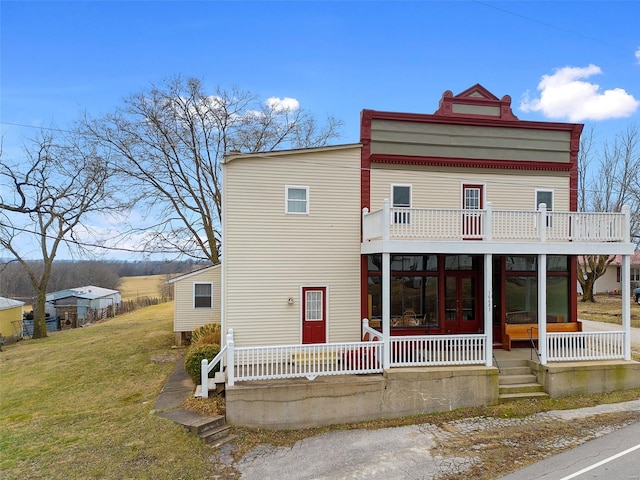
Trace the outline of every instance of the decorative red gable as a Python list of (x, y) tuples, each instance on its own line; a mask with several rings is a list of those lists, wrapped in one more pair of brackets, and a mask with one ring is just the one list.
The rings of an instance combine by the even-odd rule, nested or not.
[(480, 84), (477, 84), (457, 95), (448, 90), (444, 92), (439, 104), (439, 109), (433, 114), (436, 115), (450, 117), (491, 118), (503, 120), (519, 120), (513, 113), (511, 107), (511, 97), (507, 94), (501, 99), (499, 99)]

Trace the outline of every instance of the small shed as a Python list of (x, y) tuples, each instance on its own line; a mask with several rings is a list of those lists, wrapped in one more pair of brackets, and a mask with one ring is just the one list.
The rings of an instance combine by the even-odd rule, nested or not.
[(169, 279), (168, 283), (174, 285), (174, 331), (176, 335), (176, 344), (181, 345), (194, 329), (202, 325), (221, 322), (221, 265), (217, 264)]
[(47, 294), (46, 299), (46, 312), (53, 316), (59, 317), (62, 327), (77, 326), (85, 324), (89, 321), (89, 315), (92, 311), (99, 316), (105, 316), (109, 309), (116, 310), (121, 302), (121, 295), (119, 291), (90, 285), (90, 286), (81, 287), (59, 291)]
[(22, 322), (24, 310), (24, 302), (2, 297), (0, 297), (0, 334), (7, 339), (20, 337), (22, 332)]

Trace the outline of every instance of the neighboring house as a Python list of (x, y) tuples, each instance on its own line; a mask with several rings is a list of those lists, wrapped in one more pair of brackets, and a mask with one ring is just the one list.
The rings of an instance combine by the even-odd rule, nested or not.
[(220, 323), (221, 303), (221, 265), (217, 264), (172, 278), (167, 282), (174, 285), (174, 331), (176, 335), (176, 343), (181, 346), (194, 329), (205, 324), (214, 323)]
[[(577, 318), (577, 254), (621, 254), (623, 278), (629, 276), (629, 258), (634, 249), (629, 237), (629, 213), (577, 214), (577, 160), (582, 124), (521, 121), (512, 114), (508, 95), (500, 99), (478, 84), (457, 95), (445, 91), (435, 114), (416, 114), (363, 110), (360, 143), (286, 151), (226, 155), (223, 164), (223, 205), (222, 324), (227, 336), (227, 415), (231, 422), (280, 427), (380, 416), (388, 416), (494, 403), (498, 395), (497, 371), (493, 366), (493, 350), (530, 345), (526, 331), (539, 338), (539, 382), (554, 396), (591, 389), (640, 385), (640, 369), (610, 380), (572, 383), (570, 370), (552, 368), (552, 362), (585, 359), (561, 342), (583, 337)], [(250, 380), (338, 375), (346, 373), (383, 373), (379, 378), (352, 376), (331, 395), (318, 381), (309, 386), (270, 386), (269, 393), (252, 391)], [(629, 309), (622, 304), (624, 333), (613, 340), (615, 353), (588, 353), (593, 357), (630, 361)], [(283, 410), (276, 397), (279, 388), (287, 388), (288, 405), (307, 405)], [(349, 398), (361, 398), (361, 411), (350, 407)], [(428, 395), (394, 394), (394, 388)], [(425, 367), (406, 373), (401, 367)], [(234, 388), (234, 381), (243, 381), (241, 390)], [(339, 413), (330, 405), (346, 405)], [(322, 417), (325, 409), (334, 417)]]
[[(594, 287), (594, 293), (620, 293), (621, 289), (621, 272), (622, 258), (620, 255), (616, 255), (614, 260), (608, 267), (604, 275), (596, 280)], [(640, 287), (640, 251), (636, 251), (630, 258), (630, 276), (631, 288), (635, 288)]]
[(89, 321), (89, 315), (94, 314), (96, 318), (105, 317), (109, 309), (116, 310), (121, 301), (121, 295), (119, 291), (95, 286), (86, 286), (54, 292), (46, 295), (46, 302), (45, 311), (52, 316), (58, 317), (63, 328), (83, 325)]
[(5, 338), (16, 338), (16, 339), (22, 335), (22, 323), (24, 311), (24, 302), (2, 297), (0, 297), (0, 335)]

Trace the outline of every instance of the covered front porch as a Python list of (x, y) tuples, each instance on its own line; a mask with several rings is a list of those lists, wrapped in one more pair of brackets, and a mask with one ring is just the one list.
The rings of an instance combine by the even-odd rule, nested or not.
[[(628, 389), (640, 386), (640, 363), (621, 360), (595, 360), (575, 362), (550, 362), (545, 366), (539, 365), (534, 351), (528, 348), (517, 348), (510, 351), (496, 350), (491, 367), (482, 364), (460, 365), (397, 366), (371, 373), (345, 372), (341, 375), (335, 374), (319, 375), (311, 381), (303, 376), (304, 371), (319, 372), (320, 361), (313, 361), (311, 354), (299, 366), (301, 371), (284, 376), (247, 374), (251, 369), (235, 367), (227, 370), (226, 402), (227, 408), (227, 422), (256, 428), (293, 429), (447, 411), (459, 408), (494, 405), (501, 402), (502, 374), (514, 362), (526, 365), (529, 373), (548, 396), (555, 397)], [(236, 375), (233, 386), (229, 381), (229, 374), (243, 371), (244, 379)]]
[[(495, 211), (488, 201), (485, 209), (429, 209), (393, 207), (385, 199), (382, 209), (371, 213), (363, 209), (361, 246), (363, 290), (361, 310), (379, 332), (379, 337), (391, 347), (383, 351), (385, 367), (393, 364), (392, 356), (397, 337), (415, 337), (416, 342), (434, 341), (441, 336), (465, 339), (465, 335), (479, 335), (479, 343), (509, 349), (513, 344), (536, 343), (539, 362), (598, 360), (615, 358), (630, 360), (630, 288), (630, 257), (634, 248), (629, 237), (629, 208), (624, 206), (621, 213), (552, 212), (542, 203), (536, 211)], [(581, 255), (621, 255), (621, 292), (622, 332), (602, 334), (585, 334), (577, 320), (577, 257)], [(493, 351), (485, 346), (481, 348), (484, 365), (491, 366)]]

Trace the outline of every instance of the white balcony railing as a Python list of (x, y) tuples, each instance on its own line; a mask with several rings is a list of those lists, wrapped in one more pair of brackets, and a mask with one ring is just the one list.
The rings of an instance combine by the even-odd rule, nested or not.
[(451, 241), (472, 239), (477, 240), (543, 242), (547, 241), (564, 242), (630, 242), (630, 211), (628, 206), (624, 206), (621, 213), (577, 212), (566, 212), (548, 211), (543, 203), (538, 211), (508, 210), (494, 210), (488, 201), (484, 210), (406, 208), (390, 207), (386, 199), (383, 208), (374, 212), (363, 211), (363, 241), (396, 239), (401, 240), (409, 239)]

